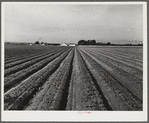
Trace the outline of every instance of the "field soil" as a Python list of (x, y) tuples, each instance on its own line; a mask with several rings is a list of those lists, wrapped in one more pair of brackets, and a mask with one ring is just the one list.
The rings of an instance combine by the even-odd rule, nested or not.
[(73, 47), (63, 46), (43, 46), (35, 45), (31, 46), (25, 45), (5, 45), (4, 78), (4, 110), (77, 110), (82, 111), (86, 110), (95, 111), (143, 111), (143, 47), (109, 47), (105, 46), (101, 47), (97, 46), (77, 46)]

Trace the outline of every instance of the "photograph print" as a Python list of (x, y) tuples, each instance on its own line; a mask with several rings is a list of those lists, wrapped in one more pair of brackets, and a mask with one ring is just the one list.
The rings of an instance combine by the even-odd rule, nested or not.
[(51, 2), (2, 2), (2, 51), (2, 81), (1, 85), (2, 95), (2, 110), (5, 118), (7, 113), (16, 112), (35, 112), (39, 113), (43, 112), (52, 113), (63, 112), (63, 115), (68, 112), (75, 113), (76, 116), (83, 115), (91, 115), (95, 112), (95, 116), (99, 113), (101, 114), (106, 112), (114, 114), (120, 112), (128, 114), (129, 113), (136, 112), (144, 114), (147, 110), (146, 104), (147, 98), (147, 73), (146, 69), (147, 65), (147, 52), (146, 18), (145, 8), (146, 4), (145, 2), (128, 2), (124, 3), (120, 2)]

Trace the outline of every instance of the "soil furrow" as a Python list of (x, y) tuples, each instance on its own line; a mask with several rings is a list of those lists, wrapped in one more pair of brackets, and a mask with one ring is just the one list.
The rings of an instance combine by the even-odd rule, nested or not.
[(109, 101), (112, 105), (112, 108), (115, 110), (142, 110), (142, 104), (141, 100), (136, 97), (132, 92), (125, 87), (118, 81), (101, 67), (97, 64), (98, 62), (93, 60), (90, 56), (81, 51), (86, 59), (88, 60), (88, 66), (91, 71), (91, 72), (98, 82), (98, 84), (102, 90), (103, 92), (107, 97)]
[[(141, 61), (142, 61), (143, 55), (143, 53), (138, 52), (140, 51), (136, 52), (136, 48), (132, 49), (132, 47), (130, 50), (130, 47), (123, 47), (125, 48), (121, 47), (117, 48), (119, 47), (88, 47), (90, 48), (84, 47), (84, 49), (91, 49), (95, 50), (93, 49), (101, 51), (105, 52), (103, 51), (113, 53), (123, 56), (133, 59), (135, 59)], [(138, 48), (137, 50), (139, 50)]]
[(36, 59), (31, 60), (19, 65), (6, 69), (5, 68), (4, 75), (5, 77), (9, 75), (11, 75), (11, 74), (23, 69), (36, 63), (37, 62), (38, 62), (51, 56), (52, 54), (49, 55), (44, 57), (45, 56), (41, 57), (40, 57)]
[[(53, 51), (52, 50), (51, 48), (50, 50), (46, 51), (48, 50), (44, 51), (40, 50), (37, 52), (38, 51), (35, 52), (33, 51), (29, 53), (28, 52), (24, 52), (21, 54), (25, 54), (20, 56), (9, 57), (5, 58), (5, 63), (7, 64), (8, 63), (17, 61), (25, 58), (29, 58), (34, 56), (37, 55), (43, 54), (49, 52)], [(6, 52), (7, 52), (7, 51), (6, 50)]]
[(141, 65), (133, 64), (129, 63), (124, 60), (115, 58), (116, 57), (113, 57), (106, 55), (103, 53), (102, 54), (98, 52), (92, 51), (88, 51), (91, 52), (98, 54), (100, 56), (105, 57), (110, 60), (117, 62), (121, 64), (125, 64), (123, 65), (128, 66), (139, 71), (142, 71), (143, 67)]
[(142, 67), (142, 63), (143, 63), (141, 60), (133, 59), (128, 58), (130, 57), (125, 57), (121, 55), (119, 55), (115, 53), (108, 51), (100, 51), (99, 49), (97, 50), (91, 49), (93, 50), (89, 49), (87, 50), (92, 51), (94, 51), (98, 53), (106, 55), (111, 57), (117, 59), (128, 62), (129, 63), (134, 65), (138, 65), (138, 66)]
[(44, 67), (50, 62), (61, 55), (63, 52), (60, 52), (51, 57), (36, 63), (37, 64), (35, 64), (31, 66), (16, 73), (6, 77), (5, 78), (4, 83), (5, 81), (4, 88), (4, 92), (5, 92), (17, 85), (22, 81), (26, 79), (26, 78), (30, 76)]
[[(49, 53), (55, 50), (55, 49), (59, 50), (63, 50), (65, 48), (61, 47), (48, 47), (50, 46), (45, 47), (37, 46), (32, 47), (28, 47), (24, 46), (26, 47), (17, 47), (17, 50), (13, 48), (12, 49), (6, 48), (5, 53), (5, 57), (8, 57), (6, 58), (5, 59), (5, 63), (8, 63), (16, 61), (27, 58), (33, 57), (33, 56), (42, 54)], [(8, 59), (9, 53), (13, 53), (12, 54), (13, 57), (9, 57), (9, 61)], [(17, 51), (14, 51), (15, 50)]]
[(130, 78), (130, 81), (127, 76), (125, 77), (122, 76), (122, 74), (119, 74), (115, 72), (111, 66), (109, 66), (103, 62), (99, 61), (96, 57), (91, 55), (85, 51), (84, 52), (97, 62), (101, 67), (101, 69), (102, 67), (104, 71), (106, 71), (117, 80), (118, 80), (121, 85), (128, 89), (128, 91), (132, 92), (135, 96), (141, 100), (142, 100), (142, 92), (143, 94), (142, 89), (142, 83), (133, 81), (132, 82)]
[[(72, 91), (72, 93), (68, 98), (67, 108), (65, 109), (78, 110), (109, 110), (109, 108), (105, 103), (105, 99), (101, 93), (98, 90), (95, 86), (94, 80), (91, 75), (87, 68), (86, 67), (84, 62), (82, 58), (80, 53), (79, 53), (77, 49), (75, 52), (73, 72), (74, 77), (71, 78), (74, 80), (71, 80), (71, 88), (70, 86), (69, 91), (71, 93)], [(70, 89), (74, 89), (72, 90), (70, 90)]]
[[(72, 77), (72, 69), (73, 69), (73, 60), (71, 62), (70, 64), (71, 66), (70, 66), (69, 74), (67, 79), (67, 82), (62, 96), (62, 101), (61, 101), (61, 104), (59, 108), (60, 110), (66, 110), (67, 102), (68, 102), (68, 95), (69, 95), (69, 86), (70, 86), (71, 77)], [(73, 56), (72, 59), (74, 59), (74, 53), (73, 53)], [(74, 52), (74, 51), (73, 51)]]
[[(91, 48), (93, 47), (89, 48), (90, 50), (91, 49), (98, 52), (103, 53), (107, 52), (105, 53), (111, 53), (115, 55), (117, 55), (125, 59), (125, 58), (128, 59), (132, 60), (133, 61), (134, 60), (140, 63), (142, 63), (142, 58), (143, 52), (142, 55), (138, 56), (138, 53), (137, 55), (129, 54), (128, 53), (127, 51), (126, 51), (122, 53), (120, 51), (123, 49), (121, 48), (119, 49), (115, 51), (115, 50), (112, 49), (114, 48), (100, 48), (96, 47), (98, 48)], [(84, 49), (88, 49), (88, 48), (84, 48)]]
[[(65, 107), (67, 99), (66, 98), (68, 96), (64, 94), (67, 94), (67, 90), (69, 83), (68, 79), (70, 75), (68, 74), (71, 74), (69, 70), (70, 70), (71, 66), (71, 62), (73, 57), (73, 52), (72, 50), (69, 54), (61, 64), (60, 66), (52, 75), (43, 86), (41, 90), (38, 92), (34, 98), (30, 103), (30, 105), (24, 110), (54, 110), (61, 109), (61, 110), (65, 109)], [(62, 97), (65, 96), (67, 96), (66, 97)]]
[[(37, 60), (38, 61), (37, 59), (39, 59), (40, 62), (40, 59), (39, 58), (41, 57), (42, 58), (44, 59), (44, 58), (46, 58), (51, 56), (54, 55), (55, 53), (60, 52), (58, 50), (57, 51), (52, 51), (51, 53), (44, 53), (44, 54), (40, 54), (41, 55), (33, 56), (33, 57), (30, 57), (26, 59), (18, 60), (16, 62), (12, 62), (7, 64), (5, 64), (5, 69), (7, 69), (16, 66), (16, 65), (20, 65), (20, 64), (30, 61), (31, 62), (31, 60)], [(41, 60), (42, 60), (42, 59)]]
[[(31, 60), (29, 59), (33, 59), (39, 56), (42, 56), (42, 54), (45, 55), (49, 54), (47, 53), (37, 53), (39, 54), (34, 54), (30, 56), (28, 55), (29, 56), (20, 57), (22, 58), (12, 59), (10, 57), (10, 61), (5, 61), (5, 69), (6, 69), (13, 66), (14, 65), (16, 65), (14, 64), (16, 61), (16, 64), (19, 64), (18, 62), (23, 60), (27, 59)], [(23, 62), (22, 61), (22, 63), (23, 63)], [(11, 66), (11, 64), (12, 64), (12, 65)]]
[[(136, 67), (131, 67), (125, 64), (123, 64), (116, 59), (114, 60), (107, 58), (109, 57), (104, 57), (101, 55), (95, 52), (89, 52), (90, 54), (94, 56), (99, 60), (103, 62), (112, 67), (114, 71), (119, 71), (117, 72), (122, 74), (120, 75), (127, 76), (131, 79), (136, 82), (141, 82), (142, 84), (142, 77), (143, 73), (142, 71), (135, 68)], [(142, 68), (143, 70), (143, 67)]]
[(135, 47), (105, 46), (77, 46), (73, 47), (69, 46), (47, 46), (35, 45), (31, 46), (23, 45), (9, 45), (11, 44), (5, 46), (4, 86), (4, 110), (10, 111), (14, 110), (43, 111), (53, 111), (51, 110), (60, 111), (73, 111), (119, 111), (143, 111), (143, 47)]
[[(85, 61), (86, 61), (85, 57), (84, 57), (81, 55), (84, 62), (84, 64), (88, 72), (89, 72), (90, 75), (90, 74), (93, 81), (93, 83), (95, 86), (96, 89), (100, 94), (102, 96), (103, 99), (103, 102), (106, 107), (108, 110), (112, 110), (112, 108), (111, 108), (111, 104), (109, 104), (108, 100), (105, 97), (98, 84), (97, 83), (96, 79), (94, 77), (88, 68)], [(80, 52), (80, 51), (79, 51)], [(80, 54), (81, 54), (81, 53)]]
[(50, 74), (51, 76), (52, 72), (56, 70), (62, 61), (63, 61), (70, 51), (68, 51), (62, 54), (62, 55), (51, 62), (45, 67), (28, 78), (20, 83), (20, 84), (10, 90), (5, 93), (4, 97), (4, 101), (5, 111), (6, 109), (9, 110), (15, 110), (19, 108), (26, 99), (28, 95), (29, 97), (35, 89), (39, 88), (39, 84), (40, 86), (43, 82), (44, 84), (44, 78), (47, 78)]

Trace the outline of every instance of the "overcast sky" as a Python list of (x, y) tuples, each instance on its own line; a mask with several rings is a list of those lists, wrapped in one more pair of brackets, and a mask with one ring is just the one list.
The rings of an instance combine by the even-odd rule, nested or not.
[(77, 43), (80, 39), (89, 40), (94, 39), (97, 41), (108, 42), (106, 41), (117, 42), (125, 42), (122, 40), (143, 40), (143, 6), (141, 5), (85, 5), (81, 5), (69, 4), (65, 5), (41, 4), (24, 4), (18, 3), (20, 4), (5, 4), (4, 23), (5, 21), (5, 41), (26, 42), (34, 42), (37, 40), (45, 42), (54, 43), (60, 43), (64, 42), (68, 43), (70, 42)]

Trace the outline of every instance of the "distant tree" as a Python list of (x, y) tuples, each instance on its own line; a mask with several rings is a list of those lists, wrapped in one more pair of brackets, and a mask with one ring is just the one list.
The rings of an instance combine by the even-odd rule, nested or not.
[(108, 41), (107, 45), (111, 45), (110, 41), (109, 43)]
[(84, 45), (88, 43), (84, 40), (80, 40), (79, 42), (78, 40), (78, 45)]
[(96, 41), (94, 40), (88, 40), (88, 44), (91, 45), (95, 45), (96, 43)]
[(87, 45), (91, 45), (91, 40), (88, 40), (86, 43)]
[(95, 45), (96, 43), (96, 41), (94, 40), (90, 40), (84, 41), (86, 40), (80, 40), (79, 42), (78, 40), (78, 45)]
[(36, 41), (35, 44), (39, 44), (39, 41)]
[(95, 44), (96, 44), (96, 40), (92, 40), (92, 43)]
[(47, 41), (45, 44), (46, 45), (48, 45)]
[(46, 44), (43, 42), (41, 42), (41, 44)]

